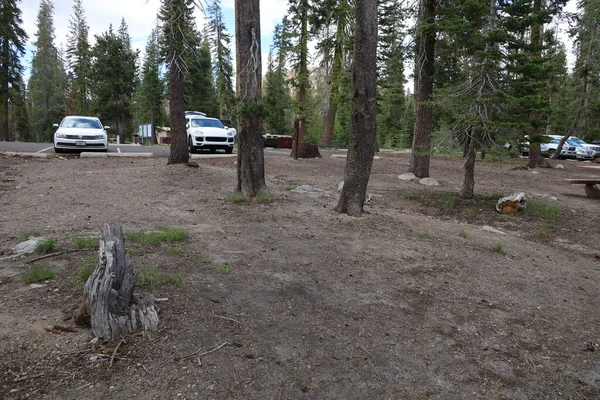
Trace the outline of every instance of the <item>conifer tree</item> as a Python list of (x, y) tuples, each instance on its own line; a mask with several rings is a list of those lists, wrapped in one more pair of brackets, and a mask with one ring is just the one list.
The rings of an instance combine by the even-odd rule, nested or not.
[(54, 44), (54, 6), (51, 0), (41, 0), (37, 21), (37, 29), (34, 54), (32, 61), (31, 74), (29, 82), (30, 126), (36, 139), (42, 141), (48, 141), (52, 139), (54, 123), (59, 123), (64, 115), (66, 107), (66, 77), (62, 55)]
[(186, 77), (184, 90), (185, 104), (185, 109), (204, 112), (209, 116), (219, 117), (219, 103), (213, 80), (211, 55), (209, 43), (197, 36), (193, 46), (193, 52), (190, 53), (190, 58), (186, 63), (189, 67), (189, 73)]
[(194, 39), (194, 32), (193, 13), (194, 0), (162, 0), (159, 16), (162, 26), (162, 33), (160, 43), (161, 53), (169, 71), (168, 95), (169, 101), (169, 115), (171, 131), (171, 138), (170, 153), (168, 164), (187, 163), (189, 159), (187, 136), (185, 122), (185, 107), (184, 86), (185, 78), (189, 71), (186, 61), (189, 53), (193, 53)]
[(218, 100), (219, 114), (219, 118), (231, 121), (235, 120), (235, 95), (233, 89), (233, 63), (231, 53), (231, 35), (227, 30), (223, 18), (220, 0), (212, 0), (207, 8), (208, 22), (206, 30), (211, 52), (214, 69), (214, 74), (216, 85), (216, 92)]
[(20, 80), (23, 69), (20, 60), (24, 53), (27, 36), (22, 26), (22, 22), (21, 11), (18, 5), (19, 0), (5, 0), (0, 3), (0, 140), (6, 141), (10, 139), (9, 124), (9, 102), (11, 97), (11, 93), (15, 93), (15, 89), (10, 89)]
[(131, 139), (133, 106), (133, 95), (135, 91), (137, 52), (132, 50), (126, 23), (122, 20), (118, 33), (114, 32), (111, 25), (108, 31), (96, 36), (96, 43), (92, 50), (93, 61), (92, 66), (92, 79), (93, 109), (105, 124), (113, 125), (117, 134), (124, 140)]
[(160, 72), (160, 57), (158, 43), (160, 33), (158, 28), (154, 28), (149, 37), (145, 49), (145, 54), (141, 70), (141, 83), (137, 92), (139, 101), (138, 108), (138, 119), (143, 122), (146, 123), (153, 119), (155, 124), (159, 126), (165, 123), (163, 108), (163, 104), (165, 93), (165, 85)]
[(69, 106), (72, 112), (77, 115), (85, 115), (89, 114), (91, 97), (90, 88), (91, 59), (90, 45), (88, 37), (89, 33), (89, 27), (86, 20), (85, 11), (83, 7), (82, 0), (74, 0), (73, 5), (73, 11), (69, 21), (69, 29), (67, 51), (68, 66), (70, 70), (70, 102)]

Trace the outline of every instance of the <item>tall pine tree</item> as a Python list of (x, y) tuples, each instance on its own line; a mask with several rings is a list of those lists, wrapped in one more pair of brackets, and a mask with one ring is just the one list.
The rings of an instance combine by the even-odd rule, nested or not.
[(5, 0), (0, 3), (0, 140), (6, 141), (10, 140), (9, 123), (9, 102), (14, 91), (13, 87), (20, 80), (23, 69), (20, 60), (24, 53), (27, 36), (21, 25), (22, 25), (21, 9), (18, 6), (19, 0)]
[(37, 29), (34, 54), (32, 61), (31, 74), (29, 82), (30, 126), (36, 139), (42, 141), (51, 140), (53, 132), (52, 124), (60, 122), (65, 113), (66, 107), (66, 77), (62, 55), (54, 44), (54, 6), (51, 0), (41, 0), (37, 21)]
[(90, 87), (91, 59), (90, 45), (88, 37), (89, 33), (89, 27), (86, 20), (85, 11), (83, 7), (82, 0), (74, 0), (73, 5), (73, 11), (69, 23), (69, 29), (67, 51), (68, 66), (71, 74), (70, 85), (71, 92), (69, 96), (70, 101), (69, 108), (72, 113), (78, 115), (89, 115), (91, 98)]

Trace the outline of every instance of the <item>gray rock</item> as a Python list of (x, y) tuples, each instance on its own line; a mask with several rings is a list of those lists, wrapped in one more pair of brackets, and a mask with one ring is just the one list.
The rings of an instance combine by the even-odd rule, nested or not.
[(29, 185), (25, 183), (21, 183), (15, 187), (15, 189), (20, 190), (24, 189), (29, 188)]
[(406, 173), (401, 175), (400, 176), (399, 174), (398, 179), (405, 181), (410, 181), (415, 180), (418, 178), (412, 173)]
[(553, 168), (558, 169), (565, 169), (565, 166), (562, 164), (558, 164)]
[(344, 186), (344, 181), (343, 181), (339, 183), (338, 186), (338, 191), (342, 191), (342, 190)]
[(36, 289), (46, 287), (46, 285), (45, 284), (41, 284), (33, 283), (29, 285), (31, 287), (29, 288)]
[(26, 241), (18, 244), (11, 249), (12, 253), (16, 255), (26, 254), (30, 254), (35, 252), (38, 245), (44, 238), (31, 237)]
[(423, 178), (419, 180), (419, 183), (426, 186), (439, 186), (440, 184), (436, 179), (432, 178)]
[(302, 185), (297, 187), (293, 190), (291, 192), (306, 194), (310, 196), (311, 197), (329, 197), (329, 192), (325, 191), (325, 190), (313, 187), (309, 185)]
[(507, 234), (497, 229), (490, 226), (484, 225), (486, 226), (481, 227), (481, 230), (493, 233), (498, 234), (505, 236)]

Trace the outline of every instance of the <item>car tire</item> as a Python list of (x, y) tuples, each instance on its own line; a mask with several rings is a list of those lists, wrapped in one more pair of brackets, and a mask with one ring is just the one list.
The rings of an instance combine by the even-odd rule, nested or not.
[(228, 147), (226, 148), (225, 149), (225, 153), (228, 154), (232, 154), (233, 148), (234, 147)]
[(64, 149), (62, 149), (54, 147), (55, 154), (56, 153), (64, 153)]
[(193, 154), (196, 153), (196, 149), (193, 145), (192, 143), (192, 139), (193, 138), (189, 137), (188, 144), (189, 153)]

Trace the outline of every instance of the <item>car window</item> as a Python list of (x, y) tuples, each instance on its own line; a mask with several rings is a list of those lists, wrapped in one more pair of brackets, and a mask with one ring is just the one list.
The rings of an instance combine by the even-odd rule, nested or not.
[(222, 128), (224, 127), (219, 120), (207, 119), (192, 119), (191, 122), (191, 126), (194, 127), (211, 127)]
[(61, 124), (61, 127), (66, 128), (71, 128), (92, 129), (102, 129), (102, 125), (99, 121), (94, 119), (80, 118), (65, 118)]

